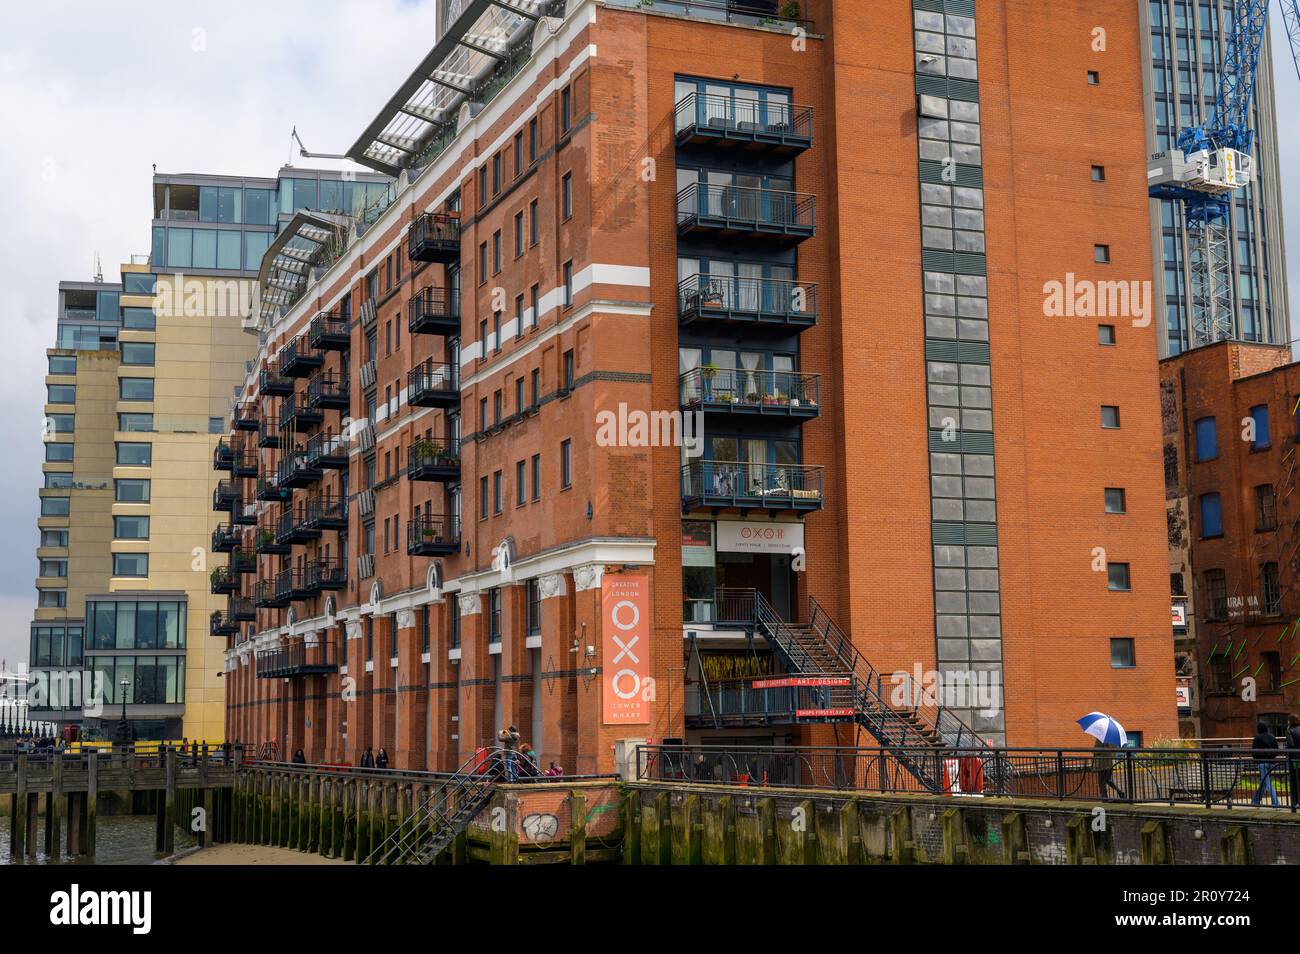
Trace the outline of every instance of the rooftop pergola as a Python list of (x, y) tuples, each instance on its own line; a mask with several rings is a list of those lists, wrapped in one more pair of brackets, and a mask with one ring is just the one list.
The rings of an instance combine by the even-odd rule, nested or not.
[(299, 211), (277, 236), (263, 257), (258, 277), (260, 327), (269, 327), (280, 309), (290, 307), (300, 298), (306, 289), (312, 268), (328, 264), (331, 250), (341, 250), (353, 221), (350, 216), (312, 211)]

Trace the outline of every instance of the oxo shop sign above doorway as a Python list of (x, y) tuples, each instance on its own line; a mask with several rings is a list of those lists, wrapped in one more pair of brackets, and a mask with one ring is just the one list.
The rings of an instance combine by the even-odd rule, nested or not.
[(774, 553), (787, 554), (804, 547), (804, 525), (800, 523), (780, 523), (760, 521), (717, 521), (716, 550), (724, 552)]

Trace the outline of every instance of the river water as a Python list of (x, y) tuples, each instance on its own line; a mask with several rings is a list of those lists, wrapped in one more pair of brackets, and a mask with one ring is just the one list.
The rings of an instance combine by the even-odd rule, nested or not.
[[(94, 863), (101, 865), (151, 864), (157, 859), (154, 851), (156, 824), (154, 815), (100, 815), (97, 819), (97, 855)], [(69, 860), (65, 855), (56, 861), (47, 860), (44, 850), (44, 821), (42, 818), (37, 841), (37, 864), (86, 864), (84, 859)], [(10, 818), (0, 816), (0, 864), (10, 864)], [(178, 828), (175, 834), (175, 847), (177, 851), (193, 846), (196, 842), (190, 834)], [(66, 847), (66, 828), (62, 835)]]

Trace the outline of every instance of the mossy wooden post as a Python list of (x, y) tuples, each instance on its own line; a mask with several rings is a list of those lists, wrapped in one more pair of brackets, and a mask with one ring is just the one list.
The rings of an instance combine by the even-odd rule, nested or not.
[(175, 852), (175, 834), (177, 803), (177, 752), (169, 747), (165, 754), (165, 792), (162, 801), (162, 819), (164, 828), (161, 849), (167, 856)]
[(378, 834), (376, 841), (376, 847), (387, 842), (391, 834), (391, 815), (394, 808), (394, 798), (395, 794), (394, 786), (386, 781), (381, 783), (380, 798), (380, 813), (381, 817)]
[(621, 862), (626, 865), (641, 865), (640, 800), (640, 791), (623, 788), (620, 793), (622, 800), (621, 807), (623, 814), (623, 849), (621, 855)]
[(491, 865), (517, 865), (519, 861), (518, 797), (515, 793), (497, 790), (489, 803), (489, 856)]
[(345, 828), (344, 839), (344, 860), (351, 861), (357, 857), (359, 849), (358, 814), (362, 793), (361, 789), (362, 783), (358, 780), (350, 780), (346, 786), (344, 800), (343, 815)]
[(24, 754), (16, 757), (16, 793), (11, 802), (11, 846), (10, 857), (17, 863), (22, 863), (25, 852), (29, 818), (27, 810), (28, 801), (27, 778), (28, 757)]
[(47, 835), (47, 850), (49, 858), (53, 860), (60, 859), (62, 852), (62, 824), (65, 813), (66, 796), (63, 790), (63, 755), (56, 751), (52, 756), (52, 774), (51, 785), (52, 789), (47, 805), (46, 829)]
[[(459, 865), (466, 864), (468, 857), (468, 826), (464, 827), (455, 837), (452, 842), (451, 859), (452, 864)], [(457, 795), (452, 799), (448, 809), (448, 815), (454, 814), (459, 808), (462, 795)]]
[(353, 808), (355, 837), (354, 857), (358, 862), (363, 861), (368, 849), (370, 818), (369, 804), (371, 797), (371, 787), (368, 780), (359, 779), (355, 784), (355, 796)]
[(686, 845), (686, 852), (684, 863), (693, 866), (697, 866), (703, 864), (703, 843), (704, 827), (702, 817), (702, 800), (700, 794), (692, 793), (685, 798), (683, 809)]
[(942, 862), (947, 865), (966, 865), (968, 860), (968, 846), (966, 842), (964, 815), (961, 808), (953, 807), (945, 810), (941, 818), (943, 842), (942, 853)]
[(301, 787), (302, 777), (295, 772), (287, 777), (286, 793), (287, 797), (287, 812), (289, 819), (284, 846), (288, 848), (296, 848), (300, 837), (301, 817)]
[(1002, 825), (1003, 862), (1008, 865), (1027, 863), (1031, 859), (1026, 847), (1026, 839), (1023, 814), (1017, 812), (1013, 812), (1003, 816)]
[(650, 808), (642, 807), (642, 822), (641, 826), (642, 842), (641, 854), (643, 863), (649, 865), (666, 865), (671, 863), (671, 834), (669, 793), (665, 791), (654, 792)]
[(88, 754), (87, 769), (86, 816), (83, 853), (92, 861), (96, 854), (97, 812), (98, 782), (98, 754), (94, 750)]
[(759, 824), (759, 857), (756, 862), (763, 865), (773, 865), (777, 863), (777, 815), (775, 799), (769, 797), (759, 798), (757, 803)]
[(26, 857), (34, 861), (38, 856), (38, 823), (40, 812), (40, 794), (29, 790), (26, 797)]
[(1238, 825), (1232, 825), (1227, 827), (1221, 836), (1221, 862), (1226, 865), (1249, 865), (1250, 861), (1249, 841), (1245, 827)]
[(1093, 834), (1091, 828), (1091, 816), (1086, 814), (1077, 814), (1066, 820), (1066, 853), (1068, 863), (1074, 865), (1093, 865), (1097, 864)]
[(890, 850), (891, 862), (898, 865), (911, 865), (914, 860), (914, 844), (912, 838), (911, 811), (906, 807), (901, 807), (894, 810), (890, 816), (890, 824), (892, 835), (892, 842)]
[(860, 802), (856, 799), (851, 799), (840, 806), (839, 812), (840, 816), (841, 849), (843, 853), (844, 863), (850, 865), (861, 865), (865, 863), (860, 814)]
[(1165, 823), (1161, 820), (1152, 820), (1143, 825), (1140, 832), (1141, 842), (1141, 862), (1145, 865), (1168, 864), (1173, 862), (1169, 851)]
[(576, 865), (585, 865), (585, 853), (587, 834), (586, 801), (585, 793), (580, 790), (572, 790), (570, 797), (570, 863)]

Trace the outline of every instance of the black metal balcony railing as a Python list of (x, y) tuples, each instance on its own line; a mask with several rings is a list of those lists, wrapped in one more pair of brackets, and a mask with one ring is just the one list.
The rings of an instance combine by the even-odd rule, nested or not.
[(220, 480), (214, 490), (213, 497), (213, 511), (225, 511), (240, 505), (242, 501), (242, 487), (241, 482), (230, 480)]
[(338, 470), (346, 469), (348, 465), (348, 454), (350, 445), (348, 439), (332, 430), (327, 430), (315, 434), (308, 438), (306, 445), (306, 457), (309, 465)]
[(320, 425), (323, 421), (323, 411), (311, 405), (305, 392), (285, 398), (281, 404), (279, 422), (280, 432), (308, 429)]
[(817, 285), (813, 283), (775, 279), (718, 276), (697, 274), (683, 279), (678, 286), (678, 304), (679, 322), (684, 325), (700, 321), (718, 321), (753, 327), (771, 327), (785, 331), (802, 329), (816, 324), (818, 313)]
[(308, 529), (319, 530), (346, 530), (348, 521), (347, 498), (336, 494), (322, 493), (311, 496), (307, 501), (305, 525)]
[(420, 556), (450, 555), (458, 552), (461, 540), (459, 520), (450, 515), (436, 515), (426, 514), (407, 522), (407, 555)]
[(242, 498), (231, 507), (231, 523), (240, 526), (251, 526), (256, 525), (257, 521), (256, 505), (250, 502), (246, 504)]
[(228, 566), (221, 566), (213, 569), (210, 574), (210, 592), (215, 595), (238, 593), (241, 587), (238, 575)]
[(256, 477), (259, 470), (259, 457), (256, 451), (245, 448), (237, 442), (233, 447), (230, 470), (233, 477), (241, 479), (245, 478)]
[(294, 393), (294, 382), (292, 378), (282, 375), (275, 368), (265, 367), (259, 371), (259, 392), (263, 397), (284, 396)]
[(264, 518), (258, 525), (254, 535), (255, 551), (260, 554), (277, 555), (283, 555), (291, 552), (291, 546), (286, 542), (276, 540), (278, 527), (275, 519)]
[(459, 481), (461, 460), (459, 444), (438, 439), (418, 439), (411, 445), (408, 455), (407, 475), (409, 480), (432, 481)]
[(408, 327), (412, 334), (428, 334), (448, 336), (458, 334), (460, 329), (460, 298), (457, 292), (439, 287), (430, 287), (422, 290), (411, 299), (408, 305)]
[(689, 370), (679, 377), (679, 395), (682, 408), (746, 414), (774, 415), (804, 419), (815, 417), (821, 412), (820, 374), (786, 371), (758, 371), (703, 367)]
[(220, 439), (214, 449), (213, 462), (213, 470), (220, 471), (230, 472), (233, 468), (234, 452), (231, 444), (223, 439)]
[(241, 548), (236, 548), (230, 553), (229, 570), (235, 574), (255, 574), (257, 570), (257, 557), (255, 552), (246, 551)]
[(314, 560), (305, 566), (304, 583), (306, 588), (314, 592), (335, 591), (340, 590), (346, 587), (347, 579), (345, 567), (338, 558)]
[(268, 502), (283, 502), (292, 498), (292, 489), (279, 484), (278, 473), (258, 478), (256, 485), (256, 498), (261, 501)]
[(816, 196), (790, 191), (715, 184), (691, 183), (677, 194), (677, 220), (679, 233), (704, 232), (730, 236), (745, 236), (797, 243), (815, 234)]
[(311, 378), (308, 384), (307, 395), (308, 406), (313, 409), (328, 409), (346, 411), (349, 407), (349, 390), (348, 381), (340, 374), (332, 372), (320, 372)]
[(256, 621), (256, 607), (252, 598), (233, 597), (228, 600), (226, 616), (237, 622)]
[(259, 678), (289, 678), (331, 674), (338, 671), (338, 657), (336, 648), (332, 642), (322, 640), (313, 644), (304, 639), (293, 639), (272, 649), (258, 651), (255, 656), (256, 674)]
[(324, 354), (311, 345), (306, 335), (299, 335), (282, 346), (278, 359), (278, 367), (281, 375), (293, 378), (308, 377), (324, 364)]
[(238, 634), (240, 629), (238, 621), (228, 614), (224, 614), (220, 611), (214, 611), (210, 617), (210, 635), (224, 637)]
[(276, 525), (275, 542), (282, 544), (299, 544), (320, 538), (321, 530), (308, 525), (306, 502), (302, 501), (295, 507), (284, 509), (278, 516)]
[(458, 369), (455, 365), (446, 363), (435, 363), (431, 358), (408, 372), (408, 401), (412, 406), (431, 407), (453, 407), (459, 404), (459, 378)]
[(710, 144), (728, 147), (741, 147), (748, 151), (765, 150), (775, 154), (793, 155), (810, 148), (813, 141), (813, 107), (748, 98), (738, 91), (735, 95), (720, 95), (692, 92), (676, 103), (675, 111), (676, 138), (679, 144)]
[(818, 466), (733, 462), (710, 460), (694, 460), (682, 467), (682, 494), (684, 511), (698, 507), (727, 507), (775, 511), (794, 510), (803, 511), (820, 509), (823, 504), (823, 468)]
[(322, 312), (311, 321), (308, 331), (309, 346), (317, 350), (334, 350), (341, 351), (348, 350), (350, 346), (350, 331), (347, 317), (337, 312)]
[(460, 260), (461, 230), (458, 215), (443, 213), (424, 213), (414, 219), (408, 230), (408, 256), (411, 261), (453, 263)]
[(229, 553), (237, 546), (240, 540), (240, 533), (229, 524), (221, 523), (211, 533), (211, 548), (213, 552)]
[(239, 402), (233, 407), (231, 420), (232, 428), (236, 430), (257, 430), (259, 422), (259, 410), (257, 402)]
[(303, 570), (295, 568), (281, 570), (275, 577), (274, 595), (278, 599), (289, 601), (306, 599), (312, 595), (305, 585)]
[(258, 435), (258, 446), (262, 448), (279, 448), (279, 423), (268, 414), (259, 418)]
[(288, 605), (290, 601), (287, 595), (282, 596), (276, 592), (276, 583), (274, 579), (262, 579), (257, 582), (255, 589), (255, 602), (257, 606), (268, 608), (280, 608)]
[[(851, 722), (857, 716), (850, 676), (814, 678), (815, 682), (835, 682), (842, 678), (844, 685), (809, 685), (775, 675), (687, 684), (685, 688), (685, 714), (688, 726), (693, 728), (839, 722)], [(791, 685), (764, 685), (785, 682), (796, 683)]]

